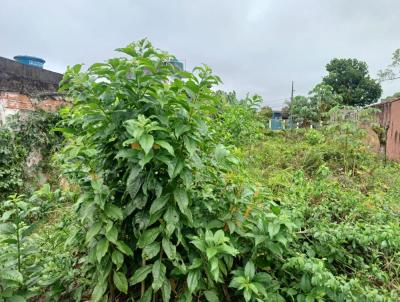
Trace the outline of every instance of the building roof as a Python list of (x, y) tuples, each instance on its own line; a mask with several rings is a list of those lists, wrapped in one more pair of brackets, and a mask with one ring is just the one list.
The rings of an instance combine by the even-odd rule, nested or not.
[(0, 91), (7, 92), (16, 92), (31, 96), (35, 96), (47, 93), (53, 93), (57, 92), (61, 80), (63, 76), (62, 74), (20, 63), (6, 58), (0, 57)]

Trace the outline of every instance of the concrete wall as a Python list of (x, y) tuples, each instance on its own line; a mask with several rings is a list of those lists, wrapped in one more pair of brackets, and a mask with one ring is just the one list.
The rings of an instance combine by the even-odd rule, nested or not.
[(44, 93), (53, 92), (57, 92), (59, 84), (62, 78), (62, 74), (57, 73), (47, 70), (32, 66), (22, 64), (6, 58), (0, 57), (0, 91), (7, 92), (16, 92), (30, 96), (36, 96)]

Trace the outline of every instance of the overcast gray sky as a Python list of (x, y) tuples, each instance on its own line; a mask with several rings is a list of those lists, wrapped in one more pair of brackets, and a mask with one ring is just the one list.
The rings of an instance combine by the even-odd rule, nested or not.
[[(135, 40), (148, 37), (156, 47), (170, 52), (186, 63), (187, 70), (203, 63), (208, 64), (224, 80), (223, 89), (236, 91), (242, 95), (247, 92), (261, 94), (266, 104), (278, 109), (290, 94), (291, 80), (295, 82), (296, 93), (305, 94), (320, 81), (325, 72), (325, 64), (334, 57), (356, 58), (367, 62), (372, 76), (376, 76), (378, 70), (390, 63), (391, 55), (395, 49), (400, 47), (400, 0), (196, 0), (29, 0), (1, 0), (0, 17), (0, 56), (11, 58), (19, 53), (43, 57), (47, 61), (45, 68), (63, 73), (66, 66), (78, 63), (90, 64), (117, 55), (113, 50)], [(400, 80), (383, 84), (384, 96), (400, 91)]]

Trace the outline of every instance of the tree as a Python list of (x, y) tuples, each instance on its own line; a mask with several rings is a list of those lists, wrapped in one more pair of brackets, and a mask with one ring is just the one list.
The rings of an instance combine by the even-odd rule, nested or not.
[(263, 120), (266, 121), (270, 120), (272, 118), (273, 112), (272, 108), (268, 106), (264, 106), (260, 109), (259, 113)]
[(312, 105), (309, 98), (305, 96), (295, 96), (289, 106), (289, 110), (290, 114), (294, 121), (300, 123), (300, 126), (305, 127), (309, 126), (311, 123), (317, 121), (318, 117), (318, 115), (315, 109)]
[(294, 121), (298, 122), (304, 127), (309, 126), (313, 122), (318, 122), (326, 120), (328, 111), (342, 102), (342, 97), (334, 92), (332, 87), (328, 85), (322, 84), (317, 84), (309, 93), (308, 97), (304, 96), (296, 96), (290, 104), (289, 107), (289, 112)]
[(364, 106), (376, 102), (380, 97), (382, 93), (382, 89), (380, 83), (369, 76), (368, 71), (368, 67), (366, 63), (355, 59), (339, 59), (335, 58), (326, 65), (326, 70), (328, 71), (328, 75), (323, 78), (323, 84), (329, 85), (332, 87), (334, 92), (342, 97), (344, 105), (355, 106)]
[(395, 50), (392, 56), (392, 63), (385, 68), (387, 69), (381, 70), (377, 73), (380, 80), (381, 81), (394, 80), (400, 78), (400, 48), (396, 50)]
[(336, 94), (333, 89), (330, 85), (326, 85), (321, 83), (316, 85), (313, 90), (309, 92), (309, 95), (311, 106), (316, 112), (318, 121), (325, 120), (327, 116), (327, 112), (334, 107), (342, 103), (343, 100), (341, 95)]
[(381, 102), (386, 102), (398, 99), (400, 99), (400, 92), (398, 92), (394, 93), (392, 96), (388, 96), (382, 99)]
[(281, 110), (283, 120), (284, 119), (288, 119), (289, 117), (290, 112), (289, 111), (289, 105), (284, 105), (286, 106), (283, 106)]

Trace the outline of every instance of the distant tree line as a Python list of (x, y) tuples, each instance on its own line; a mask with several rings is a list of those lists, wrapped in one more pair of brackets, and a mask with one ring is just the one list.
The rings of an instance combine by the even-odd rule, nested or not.
[(354, 59), (342, 59), (334, 58), (326, 66), (327, 75), (323, 77), (322, 82), (318, 84), (309, 92), (308, 96), (295, 96), (293, 100), (288, 104), (290, 115), (294, 121), (305, 127), (313, 123), (325, 121), (328, 117), (328, 113), (333, 107), (340, 106), (347, 106), (362, 107), (377, 102), (382, 95), (382, 89), (379, 81), (372, 78), (369, 74), (367, 63)]

